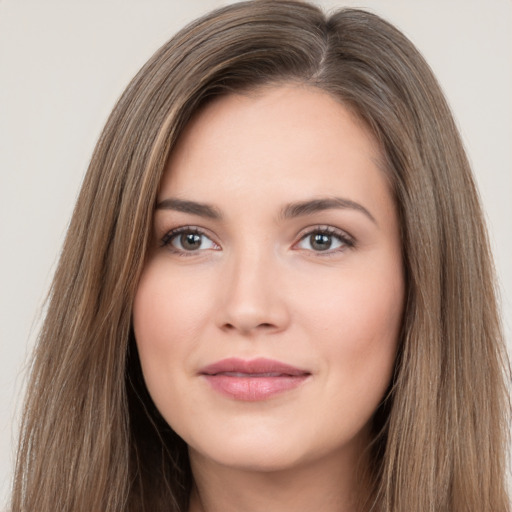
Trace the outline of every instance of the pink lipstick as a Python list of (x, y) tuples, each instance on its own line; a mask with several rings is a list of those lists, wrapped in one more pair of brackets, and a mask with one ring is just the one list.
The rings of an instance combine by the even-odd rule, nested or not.
[(273, 360), (262, 358), (250, 360), (244, 360), (236, 358), (228, 358), (202, 368), (199, 373), (209, 382), (213, 389), (233, 399), (244, 401), (261, 401), (277, 394), (292, 390), (304, 382), (311, 374), (307, 371)]

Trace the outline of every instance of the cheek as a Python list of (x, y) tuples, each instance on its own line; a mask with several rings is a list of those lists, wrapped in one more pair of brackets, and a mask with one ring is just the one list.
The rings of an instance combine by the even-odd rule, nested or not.
[(185, 342), (189, 347), (196, 337), (204, 320), (209, 314), (208, 307), (212, 302), (209, 298), (209, 292), (203, 279), (190, 279), (186, 272), (180, 272), (156, 258), (148, 263), (141, 277), (135, 298), (133, 309), (133, 322), (139, 353), (148, 350), (165, 352), (178, 351)]
[(194, 281), (186, 278), (183, 272), (177, 272), (157, 257), (146, 265), (140, 280), (134, 301), (132, 319), (135, 338), (145, 384), (154, 403), (167, 422), (174, 425), (176, 418), (190, 418), (194, 416), (193, 401), (183, 401), (183, 389), (186, 389), (186, 376), (191, 372), (190, 357), (198, 345), (200, 320), (208, 313), (201, 311), (209, 301), (200, 294), (205, 292), (195, 285)]
[(150, 269), (145, 271), (139, 284), (134, 303), (133, 310), (133, 325), (138, 348), (141, 359), (146, 359), (145, 354), (150, 351), (153, 353), (169, 352), (169, 344), (165, 342), (168, 338), (170, 329), (174, 322), (176, 314), (176, 308), (173, 299), (165, 292), (166, 284), (164, 280), (160, 280), (155, 277)]
[[(176, 374), (175, 369), (181, 365), (183, 367), (189, 353), (193, 351), (198, 335), (200, 320), (204, 315), (201, 311), (201, 306), (206, 301), (201, 299), (200, 290), (197, 290), (161, 261), (157, 259), (148, 263), (141, 277), (135, 297), (132, 316), (134, 333), (145, 382), (152, 397), (157, 405), (174, 387), (170, 381)], [(187, 293), (179, 292), (186, 289)]]
[(345, 339), (362, 342), (369, 341), (375, 337), (382, 339), (388, 337), (395, 338), (401, 323), (404, 292), (403, 280), (400, 267), (390, 269), (386, 272), (367, 270), (357, 271), (353, 269), (334, 278), (330, 275), (316, 281), (315, 286), (305, 286), (294, 295), (302, 305), (303, 317), (311, 319), (311, 324), (317, 331), (336, 336), (341, 340)]
[(145, 382), (148, 389), (156, 403), (154, 390), (165, 387), (165, 376), (168, 372), (169, 345), (165, 341), (168, 336), (168, 329), (167, 320), (172, 322), (172, 318), (167, 318), (166, 312), (174, 311), (164, 291), (164, 283), (155, 280), (151, 272), (146, 269), (141, 278), (135, 297), (132, 316), (133, 326), (137, 348)]
[(316, 348), (323, 352), (324, 360), (329, 362), (331, 371), (336, 374), (337, 384), (352, 389), (354, 396), (370, 393), (373, 400), (380, 400), (389, 383), (394, 365), (402, 319), (404, 288), (401, 266), (394, 264), (383, 269), (366, 266), (364, 270), (351, 269), (350, 275), (340, 275), (339, 279), (327, 281), (316, 290), (322, 289), (321, 294), (317, 291), (308, 303), (309, 316), (304, 312), (303, 318), (309, 318), (310, 339), (315, 340)]

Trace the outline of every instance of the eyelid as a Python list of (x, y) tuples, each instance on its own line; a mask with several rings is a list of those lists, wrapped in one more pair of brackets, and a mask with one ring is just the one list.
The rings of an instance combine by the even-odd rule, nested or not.
[(342, 229), (327, 225), (315, 225), (313, 226), (309, 226), (300, 231), (300, 232), (297, 236), (297, 241), (292, 245), (295, 249), (297, 245), (307, 237), (316, 234), (323, 234), (336, 237), (342, 242), (342, 246), (334, 249), (327, 249), (324, 251), (316, 251), (298, 248), (295, 250), (303, 250), (314, 253), (317, 256), (326, 256), (335, 254), (356, 247), (356, 241), (354, 237)]
[[(220, 245), (208, 230), (192, 225), (181, 226), (168, 230), (160, 239), (160, 246), (166, 248), (173, 253), (182, 256), (190, 256), (197, 255), (206, 251), (219, 250), (221, 249)], [(215, 249), (207, 248), (209, 249), (201, 249), (194, 251), (193, 250), (189, 251), (180, 249), (172, 245), (172, 239), (178, 235), (183, 233), (190, 233), (200, 235), (210, 240), (216, 247)]]
[[(356, 243), (355, 238), (344, 230), (330, 225), (313, 225), (305, 228), (300, 231), (296, 238), (296, 242), (293, 243), (292, 249), (301, 250), (313, 253), (317, 256), (326, 256), (335, 254), (355, 247)], [(160, 239), (160, 246), (168, 248), (172, 252), (179, 255), (188, 256), (192, 256), (209, 251), (222, 249), (216, 238), (209, 230), (193, 225), (184, 225), (168, 230)], [(216, 245), (215, 249), (202, 249), (186, 251), (175, 247), (170, 243), (173, 238), (182, 233), (194, 233), (208, 238), (212, 243)], [(306, 249), (298, 248), (297, 245), (307, 237), (314, 234), (323, 234), (336, 237), (341, 241), (342, 246), (332, 249), (327, 249), (323, 251), (315, 251), (311, 249)]]

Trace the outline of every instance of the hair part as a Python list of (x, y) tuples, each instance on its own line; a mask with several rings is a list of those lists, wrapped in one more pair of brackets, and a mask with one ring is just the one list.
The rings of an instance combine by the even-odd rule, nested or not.
[(73, 215), (49, 297), (48, 313), (38, 341), (27, 397), (11, 508), (13, 512), (174, 510), (185, 512), (192, 481), (185, 444), (160, 417), (145, 388), (131, 327), (131, 308), (147, 251), (158, 188), (168, 157), (185, 126), (204, 104), (217, 96), (253, 90), (262, 86), (292, 82), (322, 89), (346, 105), (367, 125), (382, 148), (400, 219), (407, 293), (398, 357), (389, 394), (374, 417), (373, 467), (368, 501), (360, 508), (382, 512), (508, 510), (505, 475), (509, 407), (503, 374), (508, 371), (495, 296), (495, 279), (483, 217), (467, 158), (447, 103), (428, 65), (407, 38), (385, 20), (363, 10), (343, 9), (328, 17), (310, 4), (286, 0), (259, 0), (226, 6), (190, 24), (156, 52), (129, 85), (113, 111), (98, 142)]

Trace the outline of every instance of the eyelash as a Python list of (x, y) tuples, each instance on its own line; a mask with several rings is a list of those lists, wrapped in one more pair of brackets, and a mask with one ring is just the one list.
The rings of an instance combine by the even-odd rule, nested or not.
[(197, 227), (191, 226), (182, 226), (184, 227), (177, 228), (170, 231), (165, 234), (161, 241), (161, 246), (166, 247), (173, 253), (183, 257), (193, 256), (197, 251), (189, 251), (176, 248), (172, 244), (173, 239), (178, 236), (182, 234), (190, 234), (194, 235), (203, 236), (211, 240), (211, 236), (201, 229)]
[[(304, 229), (301, 234), (298, 241), (294, 243), (294, 247), (308, 238), (314, 235), (323, 235), (336, 238), (341, 242), (341, 246), (332, 250), (327, 249), (324, 251), (316, 251), (307, 249), (303, 249), (316, 255), (322, 257), (331, 256), (352, 248), (356, 247), (356, 242), (351, 236), (344, 232), (331, 226), (314, 226)], [(166, 247), (175, 254), (186, 257), (192, 256), (200, 250), (191, 250), (189, 251), (176, 248), (172, 244), (173, 239), (179, 235), (184, 234), (191, 234), (206, 237), (216, 245), (206, 231), (194, 226), (185, 226), (168, 231), (161, 240), (161, 246)]]
[(315, 226), (304, 229), (301, 234), (298, 241), (293, 245), (295, 246), (312, 236), (317, 235), (325, 235), (325, 236), (337, 238), (341, 243), (340, 247), (333, 249), (327, 249), (324, 251), (317, 251), (306, 249), (308, 252), (312, 252), (315, 256), (322, 257), (327, 257), (336, 255), (348, 249), (353, 249), (356, 245), (355, 239), (345, 232), (331, 226)]

